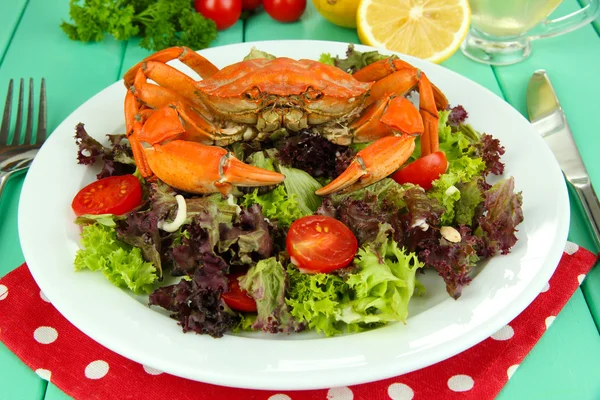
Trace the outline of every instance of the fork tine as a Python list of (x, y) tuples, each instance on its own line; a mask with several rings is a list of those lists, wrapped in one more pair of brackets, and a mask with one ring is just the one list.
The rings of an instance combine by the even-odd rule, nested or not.
[(47, 130), (47, 108), (46, 87), (45, 80), (43, 77), (41, 83), (40, 95), (39, 112), (38, 121), (38, 125), (35, 144), (41, 145), (46, 138)]
[(23, 107), (24, 85), (24, 81), (21, 77), (20, 82), (19, 99), (18, 103), (17, 116), (13, 137), (11, 143), (6, 144), (18, 144), (20, 138), (22, 125), (23, 115)]
[(2, 120), (2, 124), (0, 127), (0, 146), (7, 144), (8, 140), (8, 135), (10, 128), (10, 123), (12, 107), (13, 80), (12, 78), (9, 82), (8, 91), (4, 109), (4, 112)]
[(29, 94), (27, 114), (27, 122), (24, 143), (26, 144), (30, 144), (32, 135), (33, 127), (33, 78), (30, 78), (29, 83)]

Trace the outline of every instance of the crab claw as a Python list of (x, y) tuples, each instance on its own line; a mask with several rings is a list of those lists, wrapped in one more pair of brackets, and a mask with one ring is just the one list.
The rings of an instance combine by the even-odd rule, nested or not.
[(327, 185), (315, 192), (316, 194), (321, 196), (340, 191), (351, 192), (379, 181), (397, 170), (410, 156), (414, 150), (415, 146), (415, 136), (404, 136), (399, 137), (390, 136), (379, 139), (357, 153), (350, 165), (343, 173)]
[(203, 145), (199, 143), (180, 140), (173, 140), (163, 144), (158, 144), (144, 149), (147, 161), (151, 169), (157, 177), (169, 185), (181, 190), (192, 193), (207, 193), (220, 192), (227, 195), (234, 185), (239, 186), (263, 186), (281, 183), (286, 178), (282, 174), (246, 164), (239, 160), (231, 153), (220, 147)]

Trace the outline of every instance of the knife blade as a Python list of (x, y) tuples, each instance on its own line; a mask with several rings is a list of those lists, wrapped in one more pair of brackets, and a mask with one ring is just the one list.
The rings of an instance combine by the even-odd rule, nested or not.
[(538, 69), (532, 76), (527, 87), (526, 100), (529, 119), (535, 129), (545, 140), (554, 154), (561, 168), (566, 179), (572, 186), (581, 202), (595, 240), (597, 247), (600, 248), (600, 204), (591, 182), (587, 171), (573, 137), (565, 115), (546, 71)]

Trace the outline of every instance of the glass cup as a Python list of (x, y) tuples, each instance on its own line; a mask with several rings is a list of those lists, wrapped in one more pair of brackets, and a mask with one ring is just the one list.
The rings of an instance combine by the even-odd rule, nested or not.
[(472, 13), (470, 30), (465, 40), (461, 45), (461, 49), (466, 56), (476, 61), (493, 65), (510, 65), (521, 61), (528, 57), (531, 51), (531, 40), (554, 36), (572, 31), (590, 22), (598, 16), (600, 9), (600, 0), (589, 0), (587, 5), (581, 9), (566, 16), (551, 20), (546, 19), (558, 6), (562, 0), (469, 0)]

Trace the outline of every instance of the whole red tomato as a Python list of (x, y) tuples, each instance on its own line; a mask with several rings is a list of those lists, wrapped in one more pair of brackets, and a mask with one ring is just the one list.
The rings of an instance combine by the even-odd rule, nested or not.
[(306, 0), (263, 0), (263, 5), (266, 12), (274, 19), (280, 22), (292, 22), (298, 20), (305, 10), (306, 6)]
[(218, 30), (223, 30), (228, 28), (235, 24), (239, 20), (242, 9), (242, 0), (195, 0), (194, 3), (196, 11), (200, 13), (207, 18), (212, 19), (216, 24)]
[(251, 11), (256, 9), (262, 4), (262, 0), (242, 0), (242, 9), (244, 10)]

